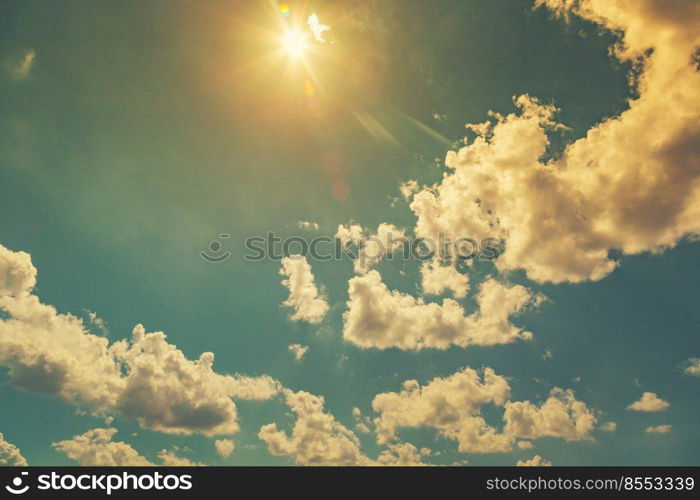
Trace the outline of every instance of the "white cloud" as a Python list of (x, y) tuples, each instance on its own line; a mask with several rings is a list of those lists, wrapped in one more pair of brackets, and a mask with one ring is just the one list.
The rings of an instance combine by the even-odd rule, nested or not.
[(290, 344), (288, 347), (289, 350), (294, 356), (295, 361), (300, 361), (308, 351), (310, 347), (301, 345), (301, 344), (296, 343), (294, 344)]
[(453, 264), (442, 265), (434, 260), (424, 262), (420, 268), (422, 283), (422, 289), (425, 294), (438, 295), (442, 294), (446, 290), (451, 290), (454, 297), (460, 299), (465, 297), (469, 289), (469, 281), (468, 276), (459, 272)]
[(228, 439), (222, 439), (220, 440), (216, 440), (214, 444), (215, 444), (216, 452), (221, 456), (225, 458), (231, 455), (235, 448), (235, 444), (232, 440)]
[(591, 439), (590, 434), (597, 422), (597, 418), (592, 410), (583, 402), (577, 400), (572, 390), (566, 390), (555, 388), (550, 392), (550, 396), (540, 406), (527, 401), (506, 402), (504, 413), (505, 432), (514, 436), (527, 439), (537, 439), (543, 437), (555, 437), (564, 439), (568, 441), (575, 441)]
[(26, 460), (15, 445), (6, 441), (2, 433), (0, 433), (0, 466), (27, 466), (28, 464)]
[(301, 220), (297, 222), (298, 228), (305, 229), (314, 231), (318, 231), (320, 229), (320, 225), (318, 223), (309, 221)]
[(616, 422), (608, 421), (610, 422), (606, 422), (599, 427), (599, 430), (606, 432), (613, 432), (617, 430), (617, 424)]
[[(374, 398), (373, 407), (378, 416), (374, 421), (379, 445), (397, 440), (397, 431), (402, 428), (431, 428), (437, 430), (440, 435), (458, 443), (458, 450), (463, 453), (494, 453), (511, 451), (518, 438), (535, 439), (546, 437), (556, 437), (571, 441), (589, 439), (597, 420), (592, 411), (582, 402), (576, 399), (572, 390), (554, 389), (548, 399), (538, 406), (528, 401), (510, 401), (510, 386), (505, 378), (496, 374), (492, 369), (486, 368), (480, 373), (470, 368), (466, 368), (448, 377), (436, 378), (422, 387), (416, 380), (405, 381), (400, 392), (379, 394)], [(503, 418), (504, 424), (502, 432), (488, 424), (480, 413), (486, 403), (504, 408)], [(528, 441), (519, 441), (518, 448), (529, 449), (533, 444)]]
[(517, 447), (524, 450), (528, 449), (532, 449), (534, 448), (534, 444), (530, 441), (518, 441), (517, 443)]
[(515, 464), (518, 466), (545, 467), (552, 466), (551, 462), (542, 458), (540, 455), (536, 455), (528, 460), (520, 460)]
[(416, 193), (410, 206), (417, 216), (416, 236), (435, 238), (440, 231), (453, 238), (466, 235), (477, 239), (490, 236), (505, 240), (505, 251), (496, 262), (501, 270), (524, 269), (530, 279), (542, 282), (576, 282), (602, 279), (619, 264), (609, 256), (616, 249), (627, 255), (659, 251), (677, 244), (683, 237), (700, 232), (700, 95), (697, 91), (699, 75), (692, 58), (700, 43), (700, 4), (693, 0), (672, 2), (605, 0), (539, 0), (560, 13), (571, 12), (624, 35), (614, 52), (621, 61), (643, 60), (643, 72), (635, 79), (639, 98), (630, 100), (628, 110), (591, 128), (586, 135), (568, 146), (561, 157), (544, 163), (541, 159), (549, 144), (547, 133), (559, 127), (554, 120), (555, 108), (525, 95), (515, 100), (520, 112), (506, 115), (493, 113), (491, 126), (466, 147), (448, 154), (445, 162), (451, 170), (438, 185)]
[(689, 358), (686, 362), (684, 369), (684, 373), (688, 375), (695, 376), (700, 376), (700, 358), (695, 357), (693, 358)]
[(318, 18), (317, 14), (310, 14), (307, 19), (307, 24), (315, 39), (317, 41), (321, 43), (325, 43), (327, 42), (323, 36), (324, 32), (330, 30), (330, 27), (321, 23)]
[(424, 466), (429, 464), (424, 463), (421, 456), (425, 454), (425, 449), (419, 450), (413, 444), (407, 443), (396, 443), (394, 444), (389, 444), (387, 449), (381, 452), (377, 459), (377, 464), (385, 466)]
[(654, 392), (644, 392), (640, 400), (634, 402), (626, 408), (629, 410), (644, 412), (657, 412), (665, 410), (671, 405), (668, 402), (660, 398)]
[(380, 415), (374, 420), (379, 444), (391, 442), (397, 438), (396, 431), (401, 428), (416, 428), (427, 427), (436, 429), (442, 436), (458, 442), (459, 451), (466, 453), (479, 453), (502, 452), (510, 450), (512, 446), (512, 438), (489, 426), (480, 415), (481, 408), (484, 404), (491, 403), (501, 406), (510, 398), (510, 388), (506, 379), (498, 375), (490, 368), (486, 368), (481, 374), (470, 368), (466, 368), (446, 378), (435, 378), (423, 387), (415, 380), (405, 381), (400, 392), (396, 393), (392, 392), (379, 394), (374, 398), (372, 405), (375, 412)]
[(28, 49), (22, 56), (20, 60), (14, 63), (5, 64), (11, 76), (14, 80), (21, 81), (28, 78), (36, 58), (36, 51), (33, 49)]
[(410, 180), (400, 184), (399, 190), (404, 200), (409, 201), (414, 193), (419, 190), (419, 184), (414, 180)]
[(406, 350), (418, 350), (424, 348), (446, 349), (451, 346), (490, 345), (511, 343), (519, 339), (529, 340), (533, 335), (511, 324), (508, 319), (534, 301), (533, 297), (527, 289), (519, 285), (509, 286), (493, 279), (488, 279), (482, 283), (476, 298), (480, 310), (466, 317), (461, 306), (453, 299), (444, 299), (441, 305), (436, 303), (425, 303), (422, 299), (388, 289), (377, 271), (371, 270), (366, 275), (353, 277), (349, 282), (349, 293), (348, 308), (343, 317), (343, 337), (359, 347), (385, 349), (394, 347)]
[(668, 433), (672, 431), (672, 425), (668, 424), (661, 424), (663, 425), (651, 426), (650, 426), (645, 429), (645, 433), (656, 433), (663, 434)]
[(114, 413), (138, 422), (142, 427), (168, 433), (186, 434), (199, 433), (207, 435), (230, 434), (238, 430), (236, 406), (232, 398), (245, 399), (268, 399), (279, 391), (279, 383), (267, 376), (253, 377), (222, 375), (213, 370), (214, 354), (205, 352), (195, 361), (188, 360), (182, 351), (168, 342), (163, 332), (147, 333), (141, 324), (135, 327), (130, 339), (121, 340), (110, 345), (108, 339), (89, 333), (80, 319), (69, 314), (60, 314), (51, 306), (42, 304), (36, 296), (29, 293), (36, 280), (36, 272), (28, 255), (21, 252), (11, 252), (0, 245), (0, 308), (7, 316), (0, 319), (0, 365), (9, 368), (10, 381), (14, 386), (34, 392), (57, 397), (90, 410), (96, 414)]
[(277, 428), (276, 424), (272, 423), (262, 426), (258, 435), (267, 445), (272, 455), (293, 457), (297, 465), (369, 465), (372, 461), (360, 452), (360, 443), (356, 435), (324, 410), (324, 398), (303, 391), (295, 392), (285, 389), (284, 393), (287, 404), (296, 415), (296, 419), (291, 436)]
[(113, 436), (118, 432), (115, 428), (105, 429), (98, 428), (76, 436), (71, 439), (53, 443), (52, 446), (57, 450), (63, 453), (83, 466), (150, 466), (154, 464), (141, 455), (130, 445), (124, 442), (112, 441)]
[(204, 466), (204, 464), (190, 460), (190, 459), (178, 456), (174, 452), (170, 451), (164, 449), (159, 451), (157, 455), (161, 462), (163, 466), (174, 467), (185, 467), (200, 466)]
[(289, 297), (284, 301), (283, 305), (293, 308), (294, 312), (291, 317), (292, 320), (302, 320), (313, 324), (320, 323), (327, 312), (329, 307), (324, 296), (320, 294), (315, 284), (311, 268), (305, 257), (300, 256), (284, 257), (281, 262), (282, 266), (280, 274), (286, 277), (281, 283), (289, 289)]
[(357, 256), (353, 264), (355, 273), (365, 274), (385, 257), (392, 255), (400, 250), (406, 250), (409, 243), (404, 229), (398, 227), (390, 223), (383, 223), (379, 224), (375, 233), (365, 237), (364, 229), (358, 224), (352, 223), (348, 225), (339, 225), (335, 236), (339, 239), (344, 246), (354, 245), (358, 247)]

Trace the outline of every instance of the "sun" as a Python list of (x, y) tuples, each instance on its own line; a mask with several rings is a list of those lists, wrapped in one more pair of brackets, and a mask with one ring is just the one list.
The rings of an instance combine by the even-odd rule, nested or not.
[(289, 29), (284, 34), (281, 39), (281, 44), (283, 49), (287, 54), (290, 57), (294, 59), (298, 59), (303, 57), (307, 48), (307, 38), (305, 34), (299, 30)]

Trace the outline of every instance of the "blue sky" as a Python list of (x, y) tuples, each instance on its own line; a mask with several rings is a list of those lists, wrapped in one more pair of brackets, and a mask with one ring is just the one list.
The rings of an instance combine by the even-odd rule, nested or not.
[[(700, 13), (696, 2), (568, 2), (410, 1), (185, 1), (56, 3), (38, 1), (5, 1), (0, 8), (0, 245), (0, 434), (0, 461), (40, 465), (94, 463), (96, 451), (120, 449), (110, 463), (168, 463), (161, 450), (194, 462), (215, 465), (348, 463), (513, 464), (538, 457), (555, 465), (697, 464), (699, 367), (697, 262), (700, 206), (697, 54)], [(383, 259), (371, 269), (356, 269), (350, 260), (291, 262), (286, 278), (299, 286), (284, 286), (280, 260), (246, 261), (244, 239), (271, 231), (281, 236), (335, 236), (339, 226), (362, 228), (365, 239), (385, 223), (410, 236), (499, 237), (506, 251), (495, 261), (459, 267), (470, 288), (460, 293), (450, 264), (431, 295), (418, 260)], [(198, 255), (218, 236), (230, 257), (217, 265)], [(297, 58), (281, 42), (287, 29), (305, 37), (306, 50)], [(147, 336), (152, 352), (131, 335), (136, 324), (168, 337)], [(313, 12), (329, 29), (317, 40), (305, 22)], [(114, 349), (83, 354), (88, 345), (133, 345), (127, 356)], [(487, 309), (478, 292), (491, 281), (496, 304)], [(213, 370), (195, 362), (204, 351), (214, 353)], [(233, 453), (217, 453), (216, 440), (233, 441)], [(292, 343), (309, 348), (298, 361), (289, 349)], [(416, 393), (400, 392), (413, 379), (423, 387)], [(410, 180), (417, 187), (404, 198), (399, 187)], [(489, 131), (464, 129), (490, 119)], [(106, 322), (106, 331), (89, 319), (92, 312)], [(439, 349), (433, 344), (447, 335), (453, 339)], [(56, 308), (47, 314), (34, 300)], [(498, 383), (485, 379), (492, 368)]]

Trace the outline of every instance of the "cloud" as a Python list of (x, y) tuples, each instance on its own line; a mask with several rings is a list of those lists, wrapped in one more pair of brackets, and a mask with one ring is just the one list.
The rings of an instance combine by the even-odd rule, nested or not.
[(320, 225), (318, 223), (309, 221), (300, 220), (297, 224), (299, 228), (304, 229), (315, 231), (317, 231), (320, 229)]
[(5, 441), (3, 434), (0, 432), (0, 466), (27, 466), (28, 464), (25, 458), (21, 454), (19, 449), (13, 444)]
[(363, 348), (385, 349), (394, 347), (405, 350), (419, 350), (425, 348), (446, 349), (451, 346), (490, 345), (511, 343), (520, 339), (529, 340), (533, 335), (509, 323), (509, 317), (521, 311), (533, 301), (533, 296), (527, 289), (519, 285), (510, 286), (490, 278), (482, 283), (476, 298), (479, 308), (477, 312), (466, 317), (461, 306), (453, 299), (444, 299), (441, 305), (436, 303), (426, 303), (421, 299), (396, 291), (390, 291), (382, 281), (378, 271), (371, 270), (366, 275), (353, 277), (349, 282), (349, 293), (348, 308), (343, 317), (343, 336), (345, 340)]
[(518, 441), (517, 443), (517, 447), (524, 450), (526, 449), (530, 449), (534, 448), (534, 444), (530, 441)]
[(141, 427), (168, 433), (183, 434), (199, 433), (204, 435), (231, 434), (238, 430), (236, 406), (232, 398), (245, 399), (269, 399), (277, 393), (280, 387), (278, 382), (267, 376), (257, 377), (222, 375), (213, 370), (214, 353), (205, 352), (196, 361), (191, 361), (175, 346), (167, 342), (165, 333), (159, 332), (147, 333), (142, 325), (135, 326), (131, 337), (110, 344), (107, 338), (89, 333), (80, 319), (70, 314), (59, 314), (53, 306), (42, 304), (36, 296), (29, 293), (36, 282), (36, 272), (27, 253), (9, 251), (0, 245), (0, 308), (7, 317), (0, 317), (0, 365), (9, 368), (10, 382), (16, 387), (33, 392), (58, 397), (67, 402), (87, 408), (95, 414), (113, 413), (138, 422)]
[(542, 458), (540, 455), (536, 455), (528, 460), (519, 460), (516, 464), (516, 466), (545, 467), (552, 466), (551, 462)]
[(651, 426), (650, 426), (645, 429), (645, 433), (656, 433), (663, 434), (668, 433), (672, 431), (672, 425), (668, 424), (661, 424), (663, 425)]
[(232, 440), (228, 439), (215, 440), (215, 448), (217, 453), (221, 456), (225, 458), (231, 455), (235, 448), (235, 444)]
[(700, 376), (700, 358), (695, 357), (693, 358), (689, 358), (686, 362), (684, 369), (684, 373), (688, 375), (695, 376)]
[(295, 361), (300, 361), (304, 356), (308, 352), (309, 348), (308, 346), (304, 346), (300, 344), (294, 343), (296, 344), (290, 344), (288, 347), (289, 350), (294, 356)]
[(503, 271), (523, 269), (529, 278), (539, 282), (577, 282), (602, 279), (619, 265), (610, 255), (614, 249), (626, 255), (661, 251), (677, 244), (683, 237), (700, 232), (700, 92), (700, 73), (692, 61), (700, 42), (700, 4), (693, 0), (673, 2), (605, 0), (541, 0), (537, 2), (558, 12), (579, 15), (623, 36), (612, 52), (619, 60), (636, 62), (642, 70), (632, 82), (640, 96), (630, 100), (627, 110), (592, 127), (584, 137), (568, 145), (559, 159), (541, 160), (549, 145), (548, 134), (562, 128), (554, 119), (557, 108), (524, 94), (514, 100), (519, 112), (506, 115), (492, 113), (489, 127), (482, 127), (474, 141), (458, 151), (448, 153), (446, 163), (450, 170), (439, 184), (416, 193), (410, 206), (418, 218), (415, 235), (435, 238), (440, 231), (453, 238), (466, 235), (478, 239), (489, 236), (503, 239), (506, 249), (495, 264)]
[(634, 402), (626, 408), (629, 410), (644, 412), (657, 412), (665, 410), (671, 405), (668, 402), (658, 397), (655, 393), (649, 392), (644, 392), (640, 400)]
[(599, 427), (599, 430), (606, 432), (613, 432), (617, 430), (617, 423), (615, 422), (609, 421), (611, 422), (606, 422)]
[(409, 243), (404, 230), (390, 223), (383, 223), (379, 224), (375, 233), (365, 237), (363, 228), (357, 224), (352, 223), (348, 225), (339, 225), (335, 236), (346, 247), (352, 244), (358, 247), (357, 256), (353, 264), (355, 273), (365, 274), (385, 257), (390, 256), (402, 249), (406, 250)]
[(481, 374), (470, 368), (466, 368), (446, 378), (436, 378), (421, 388), (417, 380), (405, 380), (399, 393), (390, 392), (379, 394), (373, 400), (372, 407), (379, 416), (374, 420), (378, 443), (382, 444), (397, 440), (397, 430), (401, 428), (419, 428), (426, 427), (435, 429), (444, 437), (458, 442), (460, 453), (479, 453), (502, 452), (510, 450), (512, 446), (512, 438), (498, 432), (487, 424), (480, 414), (481, 407), (489, 402), (501, 406), (510, 398), (510, 388), (506, 379), (498, 375), (490, 368), (485, 368)]
[(264, 425), (257, 436), (267, 444), (269, 450), (273, 455), (293, 457), (297, 465), (370, 465), (372, 461), (360, 451), (360, 443), (356, 435), (324, 410), (324, 398), (302, 391), (296, 392), (284, 389), (285, 401), (297, 418), (290, 436), (277, 428), (275, 423)]
[(419, 190), (419, 186), (416, 180), (410, 180), (400, 184), (399, 190), (404, 200), (409, 201), (415, 192)]
[(315, 39), (317, 41), (321, 43), (326, 43), (323, 33), (331, 29), (328, 25), (321, 24), (316, 14), (310, 14), (307, 19), (307, 24)]
[(514, 436), (527, 439), (537, 439), (543, 437), (555, 437), (564, 439), (568, 441), (577, 441), (591, 439), (590, 434), (595, 427), (597, 419), (592, 410), (583, 402), (577, 400), (573, 391), (554, 388), (545, 402), (539, 405), (534, 404), (529, 401), (519, 401), (506, 403), (504, 412), (505, 432)]
[(6, 67), (12, 78), (17, 81), (21, 81), (28, 78), (36, 58), (36, 52), (34, 49), (30, 49), (25, 52), (20, 60), (13, 64), (6, 64)]
[(299, 256), (282, 258), (280, 274), (286, 277), (281, 283), (289, 289), (289, 297), (284, 301), (283, 305), (293, 308), (294, 312), (291, 317), (292, 320), (302, 320), (314, 324), (320, 323), (330, 308), (324, 296), (320, 294), (315, 284), (311, 268), (305, 257)]
[(418, 450), (413, 444), (407, 443), (397, 443), (388, 445), (388, 448), (380, 453), (377, 459), (377, 464), (385, 466), (421, 466), (430, 465), (423, 462), (422, 455), (430, 453), (425, 453), (426, 449)]
[[(458, 443), (458, 451), (465, 453), (500, 453), (512, 451), (517, 438), (536, 439), (543, 437), (556, 437), (571, 441), (589, 439), (596, 422), (596, 417), (586, 404), (576, 399), (572, 390), (554, 389), (548, 399), (538, 406), (528, 401), (510, 401), (510, 386), (505, 378), (497, 374), (490, 368), (485, 368), (480, 372), (470, 368), (466, 368), (450, 376), (443, 378), (437, 377), (422, 387), (417, 380), (405, 381), (400, 392), (390, 392), (377, 395), (373, 401), (373, 409), (379, 415), (374, 421), (379, 445), (397, 440), (397, 431), (402, 428), (431, 428), (437, 430), (438, 434)], [(486, 403), (504, 408), (503, 418), (504, 424), (502, 432), (488, 424), (480, 412)], [(522, 442), (517, 445), (522, 449), (532, 448), (532, 443)]]
[(112, 441), (113, 436), (119, 431), (113, 428), (107, 429), (97, 428), (76, 436), (69, 440), (60, 441), (51, 444), (56, 450), (65, 454), (71, 459), (76, 461), (82, 466), (150, 466), (154, 464), (141, 455), (129, 444), (122, 442)]
[(204, 464), (190, 460), (190, 459), (178, 456), (174, 453), (170, 451), (164, 449), (159, 451), (157, 455), (161, 462), (163, 466), (174, 467), (183, 467), (204, 466)]
[(446, 290), (451, 290), (454, 297), (460, 299), (465, 297), (469, 289), (469, 281), (468, 276), (459, 272), (454, 265), (442, 265), (434, 260), (424, 262), (420, 268), (423, 292), (432, 295), (440, 295)]

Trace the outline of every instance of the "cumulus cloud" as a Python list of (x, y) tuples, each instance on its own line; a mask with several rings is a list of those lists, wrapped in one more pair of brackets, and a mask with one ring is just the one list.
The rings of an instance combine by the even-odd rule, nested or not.
[(58, 397), (68, 402), (85, 407), (96, 414), (116, 414), (137, 421), (142, 427), (168, 433), (184, 434), (199, 433), (206, 435), (231, 434), (238, 430), (236, 406), (232, 398), (245, 399), (268, 399), (279, 391), (279, 383), (268, 376), (256, 377), (222, 375), (213, 370), (214, 354), (206, 352), (192, 362), (177, 347), (167, 342), (166, 335), (161, 332), (147, 333), (142, 325), (135, 326), (131, 338), (109, 343), (107, 338), (89, 333), (80, 319), (70, 314), (60, 314), (52, 306), (41, 303), (35, 295), (29, 293), (36, 280), (36, 272), (27, 253), (9, 251), (0, 245), (0, 308), (7, 317), (0, 319), (0, 365), (8, 368), (11, 383), (17, 387), (37, 393)]
[(113, 428), (107, 429), (97, 428), (76, 436), (69, 440), (60, 441), (52, 444), (55, 449), (63, 453), (71, 459), (76, 461), (82, 466), (150, 466), (154, 464), (141, 455), (129, 444), (117, 441), (112, 441), (113, 436), (119, 431)]
[(413, 444), (407, 443), (397, 443), (388, 445), (387, 449), (381, 452), (377, 459), (378, 465), (389, 466), (421, 466), (430, 465), (423, 462), (422, 455), (429, 454), (429, 450), (425, 449), (418, 450)]
[(542, 458), (540, 455), (536, 455), (530, 459), (526, 460), (519, 460), (516, 464), (516, 466), (522, 466), (541, 467), (552, 466), (551, 462)]
[(442, 265), (434, 260), (424, 262), (421, 266), (420, 270), (422, 282), (422, 288), (424, 293), (430, 295), (439, 295), (448, 290), (452, 291), (454, 297), (460, 299), (465, 297), (469, 289), (469, 281), (468, 276), (459, 272), (453, 264)]
[(289, 350), (294, 356), (295, 361), (299, 361), (302, 359), (309, 349), (309, 347), (296, 343), (294, 344), (290, 344), (288, 347)]
[(406, 236), (405, 230), (390, 223), (383, 223), (379, 224), (375, 233), (366, 236), (364, 230), (360, 225), (352, 223), (347, 225), (339, 225), (335, 235), (345, 247), (352, 245), (358, 246), (357, 255), (353, 264), (355, 273), (365, 274), (385, 257), (390, 258), (396, 251), (408, 249), (409, 242)]
[(687, 360), (684, 369), (684, 373), (688, 375), (695, 376), (700, 376), (700, 358), (695, 357)]
[(540, 406), (527, 401), (508, 402), (505, 406), (504, 418), (505, 424), (505, 432), (514, 436), (527, 439), (537, 439), (543, 437), (555, 437), (564, 439), (568, 441), (576, 441), (590, 439), (590, 434), (597, 422), (597, 418), (594, 413), (584, 402), (577, 400), (573, 391), (556, 388), (551, 391), (550, 396)]
[(654, 392), (644, 392), (640, 400), (634, 402), (627, 407), (628, 410), (643, 412), (657, 412), (665, 410), (671, 405), (668, 402), (660, 398)]
[(487, 424), (480, 412), (483, 405), (491, 403), (501, 406), (510, 398), (510, 388), (506, 379), (498, 375), (490, 368), (485, 368), (481, 374), (470, 368), (466, 368), (446, 378), (437, 377), (423, 387), (415, 380), (404, 381), (400, 392), (379, 393), (374, 399), (372, 404), (374, 411), (380, 415), (374, 420), (378, 443), (382, 444), (397, 440), (397, 430), (401, 428), (420, 428), (425, 427), (435, 429), (444, 437), (458, 442), (459, 451), (465, 453), (488, 453), (509, 451), (512, 447), (513, 438), (500, 432)]
[(454, 238), (465, 234), (477, 239), (490, 236), (504, 240), (506, 249), (496, 263), (501, 270), (523, 269), (531, 279), (541, 282), (577, 282), (602, 279), (619, 264), (610, 256), (613, 249), (629, 256), (648, 251), (657, 252), (677, 244), (683, 237), (700, 232), (700, 76), (693, 59), (700, 42), (700, 4), (693, 0), (672, 2), (607, 0), (541, 0), (537, 2), (558, 12), (580, 16), (622, 35), (613, 52), (620, 61), (634, 61), (642, 70), (633, 81), (639, 97), (629, 100), (629, 109), (592, 127), (584, 137), (567, 146), (560, 158), (542, 161), (549, 144), (548, 133), (561, 127), (555, 120), (556, 107), (526, 95), (514, 99), (519, 111), (505, 116), (494, 112), (488, 125), (477, 128), (478, 137), (470, 144), (447, 155), (446, 164), (451, 169), (437, 185), (416, 193), (410, 206), (418, 218), (415, 235), (434, 238), (441, 232)]
[(284, 301), (283, 305), (293, 308), (294, 312), (291, 316), (292, 320), (302, 320), (314, 324), (320, 323), (330, 308), (325, 298), (316, 287), (311, 268), (305, 257), (300, 256), (284, 257), (281, 262), (282, 266), (280, 274), (286, 277), (281, 283), (289, 290), (289, 297)]
[(668, 424), (662, 424), (660, 425), (654, 426), (650, 426), (645, 429), (645, 433), (656, 433), (663, 434), (668, 433), (672, 431), (672, 425)]
[(419, 184), (414, 180), (410, 180), (400, 184), (399, 190), (404, 200), (409, 201), (415, 192), (419, 190)]
[(217, 453), (221, 456), (225, 458), (231, 455), (235, 448), (235, 444), (232, 440), (228, 439), (215, 440), (215, 448)]
[(394, 347), (405, 350), (417, 350), (425, 348), (446, 349), (451, 346), (490, 345), (511, 343), (519, 339), (529, 340), (533, 335), (511, 324), (508, 319), (534, 301), (533, 295), (525, 288), (519, 285), (509, 286), (491, 278), (483, 282), (476, 297), (479, 308), (473, 315), (466, 316), (461, 306), (453, 299), (444, 299), (442, 304), (426, 303), (421, 299), (395, 291), (390, 291), (377, 271), (371, 270), (366, 275), (353, 277), (349, 282), (349, 293), (348, 308), (343, 317), (343, 335), (345, 340), (363, 348), (385, 349)]
[(176, 467), (185, 467), (200, 466), (204, 466), (204, 464), (199, 462), (193, 461), (187, 458), (176, 455), (174, 452), (163, 449), (164, 450), (159, 451), (157, 455), (161, 462), (163, 466)]
[(0, 432), (0, 466), (27, 466), (28, 464), (25, 458), (21, 454), (19, 449), (13, 444), (5, 441), (3, 434)]
[(608, 421), (610, 422), (606, 422), (599, 427), (599, 430), (606, 432), (613, 432), (617, 430), (617, 424), (616, 422)]
[[(458, 450), (463, 453), (491, 453), (511, 451), (517, 439), (536, 439), (544, 437), (557, 437), (569, 441), (589, 439), (596, 422), (596, 417), (586, 404), (577, 400), (571, 390), (554, 389), (548, 399), (539, 405), (526, 401), (510, 401), (510, 387), (507, 380), (487, 367), (481, 373), (470, 368), (465, 368), (451, 376), (443, 378), (437, 377), (422, 387), (417, 380), (405, 381), (400, 392), (390, 392), (377, 395), (373, 401), (374, 411), (380, 415), (374, 420), (377, 434), (377, 442), (381, 444), (393, 442), (397, 439), (397, 431), (402, 428), (431, 428), (437, 430), (440, 436), (458, 442)], [(480, 412), (486, 403), (504, 408), (502, 432), (488, 424)], [(530, 449), (533, 443), (520, 441), (517, 446), (522, 449)]]
[(303, 391), (295, 392), (285, 389), (284, 394), (288, 406), (296, 416), (296, 420), (291, 435), (279, 430), (275, 423), (264, 425), (257, 436), (267, 444), (269, 450), (273, 455), (293, 457), (297, 465), (370, 465), (372, 461), (361, 452), (360, 443), (356, 435), (324, 410), (324, 398)]

